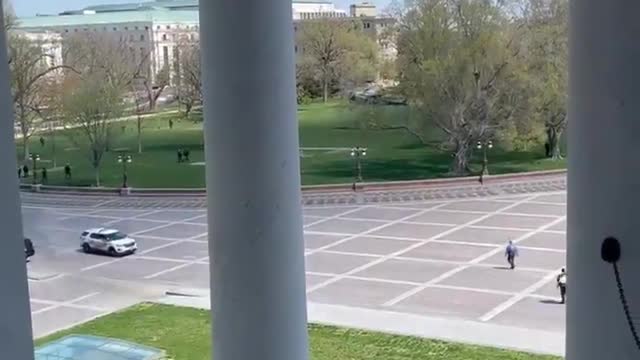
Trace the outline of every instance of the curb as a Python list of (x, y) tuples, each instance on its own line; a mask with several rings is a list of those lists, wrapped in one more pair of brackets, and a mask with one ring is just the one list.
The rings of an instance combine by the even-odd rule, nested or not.
[[(406, 190), (432, 188), (448, 188), (466, 186), (479, 186), (479, 176), (469, 176), (467, 177), (449, 178), (405, 181), (373, 182), (354, 184), (305, 185), (301, 187), (302, 194), (307, 195), (334, 193), (350, 193), (357, 191)], [(201, 197), (206, 196), (206, 189), (202, 188), (183, 189), (159, 188), (102, 188), (75, 187), (21, 184), (19, 189), (24, 192), (94, 196), (152, 197)], [(566, 176), (568, 170), (558, 170), (542, 171), (512, 174), (490, 175), (484, 177), (484, 185), (524, 181), (525, 180), (538, 180)]]

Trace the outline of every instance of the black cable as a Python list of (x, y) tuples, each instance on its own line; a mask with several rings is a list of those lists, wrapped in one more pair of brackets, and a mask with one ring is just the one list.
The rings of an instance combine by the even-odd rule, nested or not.
[(628, 323), (629, 328), (635, 342), (637, 348), (640, 350), (640, 337), (635, 326), (627, 300), (625, 294), (622, 282), (620, 273), (618, 268), (617, 261), (612, 263), (613, 265), (615, 276), (621, 303)]

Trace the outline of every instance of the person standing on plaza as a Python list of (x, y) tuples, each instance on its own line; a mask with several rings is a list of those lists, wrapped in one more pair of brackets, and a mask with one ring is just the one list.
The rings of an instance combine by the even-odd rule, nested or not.
[(510, 269), (515, 269), (515, 258), (519, 255), (517, 246), (510, 239), (509, 243), (506, 248), (505, 255), (510, 266)]
[(183, 151), (182, 149), (178, 149), (177, 152), (178, 163), (181, 163), (183, 160)]
[(47, 184), (48, 182), (48, 173), (46, 168), (44, 167), (42, 167), (41, 172), (42, 184)]
[(24, 178), (28, 178), (29, 176), (29, 167), (25, 164), (23, 167), (23, 172)]
[(560, 290), (561, 300), (561, 304), (565, 304), (566, 298), (566, 283), (567, 277), (565, 268), (562, 268), (560, 273), (557, 278), (557, 286)]

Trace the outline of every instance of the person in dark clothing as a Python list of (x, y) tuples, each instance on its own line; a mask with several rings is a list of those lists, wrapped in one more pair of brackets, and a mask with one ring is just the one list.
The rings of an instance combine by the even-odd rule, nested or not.
[(562, 268), (561, 273), (558, 275), (557, 280), (557, 286), (560, 290), (561, 300), (561, 304), (565, 304), (566, 298), (566, 281), (567, 277), (565, 268)]
[(178, 149), (177, 151), (178, 163), (181, 163), (183, 160), (183, 153), (182, 149)]
[(45, 141), (44, 137), (40, 137), (39, 141), (40, 141), (41, 146), (44, 147), (45, 145)]
[(515, 269), (515, 259), (518, 255), (518, 249), (514, 243), (513, 245), (513, 241), (509, 241), (509, 243), (506, 249), (505, 254), (505, 255), (510, 266), (510, 269)]
[(64, 168), (65, 178), (66, 179), (68, 180), (71, 179), (71, 168), (70, 164), (67, 163)]
[(23, 167), (23, 172), (24, 178), (28, 178), (29, 176), (29, 167), (25, 164)]
[(546, 158), (550, 158), (551, 156), (551, 151), (549, 142), (545, 142), (545, 156)]
[(183, 151), (184, 161), (189, 162), (190, 162), (190, 151), (187, 149), (186, 149)]
[(25, 254), (27, 260), (27, 262), (29, 258), (35, 255), (35, 250), (32, 241), (28, 238), (24, 238), (24, 242)]
[(22, 167), (18, 167), (18, 178), (20, 179), (22, 176)]
[(169, 128), (172, 129), (174, 124), (172, 119), (169, 119)]
[(47, 169), (43, 167), (41, 171), (42, 183), (45, 184), (48, 182), (48, 174)]

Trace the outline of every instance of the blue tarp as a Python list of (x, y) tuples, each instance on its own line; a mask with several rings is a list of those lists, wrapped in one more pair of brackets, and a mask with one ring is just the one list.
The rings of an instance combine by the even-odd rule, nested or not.
[(158, 349), (118, 340), (84, 335), (72, 335), (44, 345), (35, 350), (35, 360), (156, 360), (164, 358), (164, 352)]

